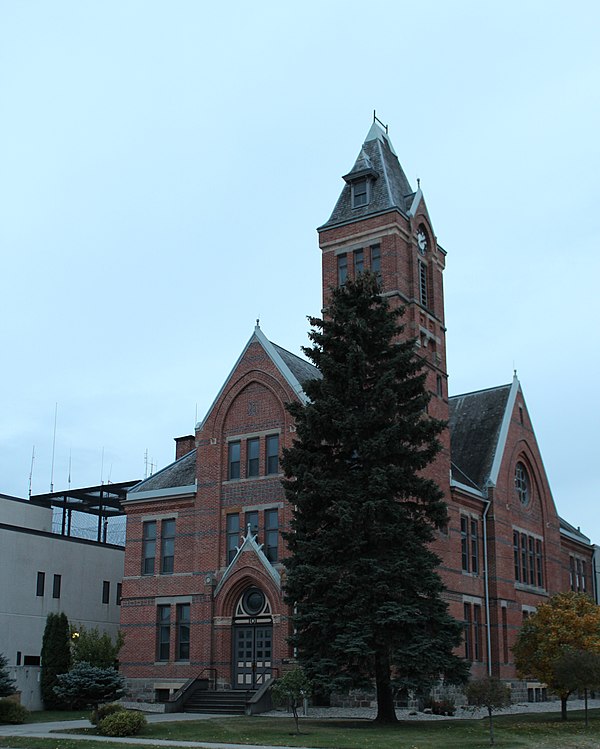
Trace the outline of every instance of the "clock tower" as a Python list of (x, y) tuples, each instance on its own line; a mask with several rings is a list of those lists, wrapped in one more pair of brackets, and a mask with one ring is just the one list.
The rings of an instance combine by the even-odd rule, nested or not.
[[(318, 229), (323, 271), (323, 303), (327, 304), (330, 290), (365, 270), (370, 270), (379, 276), (383, 295), (387, 297), (392, 307), (404, 307), (404, 335), (415, 338), (421, 355), (426, 361), (427, 386), (431, 394), (429, 413), (436, 418), (448, 420), (448, 398), (443, 289), (443, 273), (446, 253), (437, 241), (421, 189), (413, 190), (398, 160), (387, 131), (375, 118), (354, 165), (343, 178), (345, 184), (329, 220)], [(447, 432), (442, 437), (443, 451), (433, 468), (434, 478), (449, 497), (449, 440)]]

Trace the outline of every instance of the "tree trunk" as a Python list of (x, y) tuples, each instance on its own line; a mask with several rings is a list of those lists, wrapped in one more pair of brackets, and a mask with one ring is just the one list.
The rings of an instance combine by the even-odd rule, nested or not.
[(568, 695), (566, 696), (562, 696), (561, 694), (561, 720), (563, 721), (567, 721), (567, 705)]
[(589, 725), (588, 716), (588, 690), (587, 688), (588, 687), (584, 688), (585, 710), (585, 725), (586, 729)]
[(393, 723), (397, 722), (391, 685), (389, 654), (386, 648), (381, 648), (376, 651), (375, 658), (375, 673), (377, 696), (377, 715), (375, 719), (377, 723)]
[(490, 744), (493, 746), (495, 742), (494, 739), (493, 720), (492, 709), (488, 707), (489, 724), (490, 736)]

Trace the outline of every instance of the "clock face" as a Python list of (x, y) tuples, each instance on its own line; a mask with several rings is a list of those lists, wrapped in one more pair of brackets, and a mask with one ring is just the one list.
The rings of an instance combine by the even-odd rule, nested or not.
[(427, 247), (427, 237), (425, 233), (422, 229), (419, 229), (417, 233), (417, 240), (418, 248), (421, 254), (425, 254)]

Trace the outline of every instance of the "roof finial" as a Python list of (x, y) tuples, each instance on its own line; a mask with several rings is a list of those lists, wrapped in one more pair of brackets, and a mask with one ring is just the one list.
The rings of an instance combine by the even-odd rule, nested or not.
[(256, 320), (256, 327), (259, 328), (260, 328), (260, 320), (258, 317)]
[(420, 178), (417, 177), (417, 184), (419, 190), (420, 188)]

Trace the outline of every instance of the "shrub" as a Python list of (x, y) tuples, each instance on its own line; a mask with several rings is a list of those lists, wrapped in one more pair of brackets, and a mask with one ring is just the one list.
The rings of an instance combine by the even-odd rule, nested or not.
[(109, 715), (99, 722), (98, 726), (99, 731), (102, 735), (120, 737), (138, 735), (146, 725), (146, 719), (141, 713), (127, 710), (120, 710)]
[(452, 716), (455, 714), (456, 708), (455, 704), (450, 700), (446, 699), (442, 699), (438, 701), (431, 699), (426, 701), (424, 707), (431, 709), (432, 714), (443, 716)]
[(21, 705), (11, 700), (5, 699), (0, 699), (0, 724), (21, 724), (25, 722), (29, 713), (27, 709)]
[(118, 703), (108, 703), (99, 706), (98, 708), (93, 710), (90, 718), (90, 722), (95, 725), (98, 726), (101, 721), (108, 716), (126, 709)]

